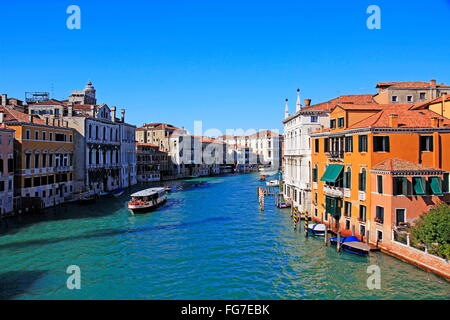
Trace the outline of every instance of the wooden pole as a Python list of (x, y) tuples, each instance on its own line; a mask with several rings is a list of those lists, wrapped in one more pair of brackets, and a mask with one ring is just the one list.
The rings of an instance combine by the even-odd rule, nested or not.
[(308, 230), (309, 222), (308, 213), (309, 212), (305, 211), (305, 216), (304, 214), (305, 219), (304, 226), (305, 237), (308, 237)]
[(325, 223), (325, 229), (324, 238), (325, 246), (328, 246), (328, 227)]
[(338, 226), (337, 231), (337, 251), (339, 252), (341, 248), (341, 244), (340, 239), (341, 241), (340, 230), (340, 224), (338, 219), (337, 221)]

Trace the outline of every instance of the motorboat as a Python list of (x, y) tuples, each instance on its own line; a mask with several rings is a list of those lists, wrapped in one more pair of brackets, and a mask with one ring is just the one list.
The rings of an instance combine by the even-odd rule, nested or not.
[(111, 194), (115, 197), (119, 197), (123, 195), (125, 193), (125, 189), (121, 188), (119, 188), (114, 190), (113, 190)]
[(273, 180), (266, 182), (266, 186), (269, 187), (275, 187), (279, 186), (280, 183), (279, 180)]
[(155, 209), (166, 201), (167, 197), (165, 188), (150, 188), (138, 192), (131, 195), (131, 199), (128, 203), (128, 209), (134, 213), (147, 212)]
[(325, 224), (308, 224), (308, 232), (309, 232), (316, 236), (324, 236), (326, 231), (326, 227)]
[(266, 175), (260, 175), (259, 177), (259, 181), (264, 182), (262, 181), (266, 181)]
[[(342, 237), (339, 239), (340, 245), (343, 251), (360, 256), (367, 256), (371, 250), (370, 246), (362, 242), (355, 236), (348, 236), (346, 237)], [(338, 241), (337, 237), (330, 239), (330, 243), (334, 245), (337, 245)]]

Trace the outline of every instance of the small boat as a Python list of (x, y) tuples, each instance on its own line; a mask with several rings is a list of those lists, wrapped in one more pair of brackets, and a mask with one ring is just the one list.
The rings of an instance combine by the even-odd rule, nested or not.
[(272, 180), (268, 182), (266, 182), (266, 186), (269, 187), (275, 187), (279, 186), (280, 183), (279, 180)]
[(312, 233), (313, 235), (320, 236), (324, 236), (326, 231), (326, 226), (323, 224), (308, 224), (308, 232)]
[(166, 190), (163, 188), (150, 188), (138, 192), (131, 195), (131, 199), (128, 203), (128, 209), (134, 213), (147, 212), (155, 209), (162, 204), (167, 200)]
[(117, 188), (119, 189), (115, 189), (114, 192), (113, 190), (111, 194), (115, 197), (119, 197), (124, 194), (125, 190), (126, 189), (121, 188)]
[(104, 197), (110, 195), (110, 193), (106, 191), (101, 191), (99, 194), (99, 196)]
[(264, 175), (260, 175), (259, 177), (259, 181), (264, 182), (262, 181), (266, 181), (266, 176)]
[[(353, 236), (349, 236), (345, 237), (341, 237), (340, 240), (341, 247), (344, 251), (360, 256), (367, 256), (371, 250), (370, 246), (360, 241), (357, 237)], [(330, 239), (330, 243), (334, 245), (337, 245), (338, 239), (337, 237)]]

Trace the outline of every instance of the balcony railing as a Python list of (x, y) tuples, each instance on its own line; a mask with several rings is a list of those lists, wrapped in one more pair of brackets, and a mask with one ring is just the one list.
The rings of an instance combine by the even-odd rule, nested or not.
[(341, 188), (328, 185), (325, 184), (323, 188), (323, 190), (324, 194), (329, 196), (338, 197), (342, 198), (344, 194), (343, 189)]
[(327, 153), (329, 160), (343, 160), (344, 158), (344, 151), (338, 150), (334, 151), (331, 151)]

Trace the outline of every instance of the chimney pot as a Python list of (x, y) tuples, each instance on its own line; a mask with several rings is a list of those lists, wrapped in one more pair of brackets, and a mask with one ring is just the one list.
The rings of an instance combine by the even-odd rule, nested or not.
[(441, 120), (437, 117), (432, 117), (431, 120), (431, 126), (434, 127), (439, 127), (439, 122)]
[(436, 80), (430, 80), (430, 85), (432, 88), (436, 88)]
[(311, 99), (304, 99), (304, 105), (305, 107), (309, 107), (311, 104)]

